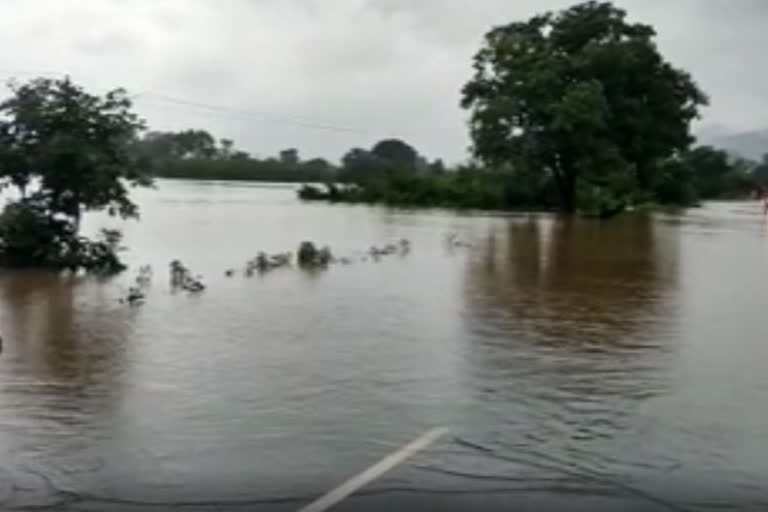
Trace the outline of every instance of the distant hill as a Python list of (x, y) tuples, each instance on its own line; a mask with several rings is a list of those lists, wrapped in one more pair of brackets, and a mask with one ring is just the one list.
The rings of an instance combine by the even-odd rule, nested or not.
[(731, 153), (754, 160), (761, 160), (764, 154), (768, 153), (768, 129), (737, 133), (730, 133), (718, 127), (705, 127), (698, 131), (698, 144), (709, 145), (726, 150)]

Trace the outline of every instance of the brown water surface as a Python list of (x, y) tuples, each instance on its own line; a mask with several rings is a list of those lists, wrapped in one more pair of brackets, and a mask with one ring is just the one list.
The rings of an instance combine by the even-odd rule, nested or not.
[[(46, 507), (73, 510), (255, 509), (296, 509), (429, 428), (447, 424), (452, 433), (342, 506), (406, 503), (490, 509), (526, 501), (532, 507), (566, 503), (589, 511), (624, 503), (628, 510), (768, 509), (768, 225), (757, 203), (713, 203), (687, 213), (621, 218), (608, 222), (564, 220), (548, 215), (476, 215), (298, 203), (291, 187), (162, 180), (157, 190), (138, 193), (143, 220), (124, 224), (130, 271), (111, 281), (8, 270), (0, 274), (0, 496), (2, 508)], [(305, 238), (324, 243), (354, 262), (311, 273), (292, 268), (244, 277), (244, 262), (258, 252), (294, 250)], [(167, 263), (176, 257), (184, 261), (209, 287), (200, 296), (170, 291)], [(133, 308), (119, 302), (142, 264), (152, 264), (154, 274), (145, 305)], [(404, 238), (411, 240), (411, 253), (362, 262), (365, 249)], [(454, 232), (472, 247), (447, 247), (444, 236)], [(114, 222), (91, 215), (86, 226), (91, 231)]]

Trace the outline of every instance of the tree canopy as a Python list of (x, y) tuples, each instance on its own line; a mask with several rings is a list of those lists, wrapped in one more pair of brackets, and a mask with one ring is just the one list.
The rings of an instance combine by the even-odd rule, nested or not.
[(661, 56), (654, 42), (655, 30), (649, 25), (626, 22), (626, 12), (607, 2), (590, 1), (556, 13), (546, 13), (495, 28), (486, 35), (484, 45), (474, 57), (474, 77), (463, 87), (462, 106), (471, 111), (470, 128), (475, 156), (489, 164), (509, 163), (551, 175), (558, 188), (562, 208), (570, 212), (578, 207), (580, 194), (608, 193), (619, 200), (633, 190), (650, 191), (659, 177), (660, 162), (686, 148), (693, 142), (688, 126), (708, 99), (687, 73), (674, 67)]
[(371, 150), (371, 154), (375, 157), (392, 165), (409, 169), (415, 168), (419, 157), (418, 152), (411, 146), (399, 139), (384, 139), (375, 144)]
[(351, 148), (342, 158), (342, 167), (339, 174), (339, 179), (346, 182), (363, 183), (384, 179), (397, 175), (411, 175), (416, 173), (429, 172), (434, 169), (442, 170), (442, 162), (434, 163), (435, 167), (431, 167), (424, 157), (412, 146), (402, 140), (389, 138), (381, 140), (374, 144), (370, 150), (359, 148)]
[[(144, 123), (131, 111), (131, 101), (124, 89), (117, 89), (100, 96), (93, 95), (66, 79), (36, 79), (23, 84), (11, 83), (12, 96), (0, 104), (0, 186), (16, 186), (23, 199), (6, 207), (0, 222), (0, 263), (13, 264), (35, 263), (73, 268), (94, 267), (104, 264), (114, 268), (118, 265), (110, 246), (91, 242), (79, 236), (80, 219), (84, 211), (107, 209), (110, 214), (131, 217), (138, 215), (137, 207), (129, 198), (129, 185), (146, 185), (150, 183), (141, 160), (131, 146)], [(91, 258), (97, 253), (105, 258)]]
[(190, 129), (175, 133), (159, 132), (147, 132), (142, 141), (142, 148), (148, 157), (165, 160), (187, 158), (213, 158), (217, 153), (216, 141), (208, 131)]
[(39, 79), (23, 84), (10, 84), (13, 96), (0, 104), (0, 143), (0, 176), (7, 177), (25, 196), (28, 184), (37, 177), (40, 187), (35, 192), (37, 199), (46, 201), (52, 210), (79, 220), (82, 211), (107, 208), (126, 217), (136, 215), (135, 205), (130, 201), (124, 179), (133, 184), (146, 182), (146, 176), (128, 147), (144, 124), (131, 111), (131, 102), (124, 90), (116, 89), (101, 97), (91, 95), (66, 78), (61, 80)]

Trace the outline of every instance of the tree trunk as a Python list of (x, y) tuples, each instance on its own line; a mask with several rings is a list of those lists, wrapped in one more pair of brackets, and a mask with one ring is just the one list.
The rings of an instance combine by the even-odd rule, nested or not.
[(560, 207), (562, 212), (568, 214), (574, 213), (576, 208), (576, 178), (574, 174), (566, 170), (554, 171), (555, 180), (560, 196)]
[(575, 177), (571, 175), (567, 175), (565, 179), (565, 186), (562, 193), (562, 206), (564, 213), (571, 214), (575, 212), (576, 208), (576, 182)]

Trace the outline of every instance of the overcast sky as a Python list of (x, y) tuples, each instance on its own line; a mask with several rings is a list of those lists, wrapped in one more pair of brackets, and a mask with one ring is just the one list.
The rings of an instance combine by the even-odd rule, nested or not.
[[(234, 138), (239, 147), (264, 157), (287, 147), (298, 147), (303, 157), (322, 156), (336, 160), (352, 146), (368, 147), (378, 139), (394, 136), (407, 140), (428, 157), (442, 157), (451, 162), (465, 158), (468, 144), (465, 113), (458, 106), (460, 88), (470, 75), (470, 59), (489, 27), (574, 3), (557, 0), (0, 0), (0, 77), (29, 78), (40, 73), (68, 73), (79, 82), (98, 92), (120, 85), (137, 94), (136, 107), (154, 129), (205, 128), (218, 137)], [(764, 53), (768, 43), (768, 0), (622, 0), (615, 3), (627, 9), (631, 17), (657, 26), (660, 48), (672, 62), (689, 70), (711, 98), (712, 105), (705, 111), (703, 123), (737, 131), (768, 127), (768, 86)]]

